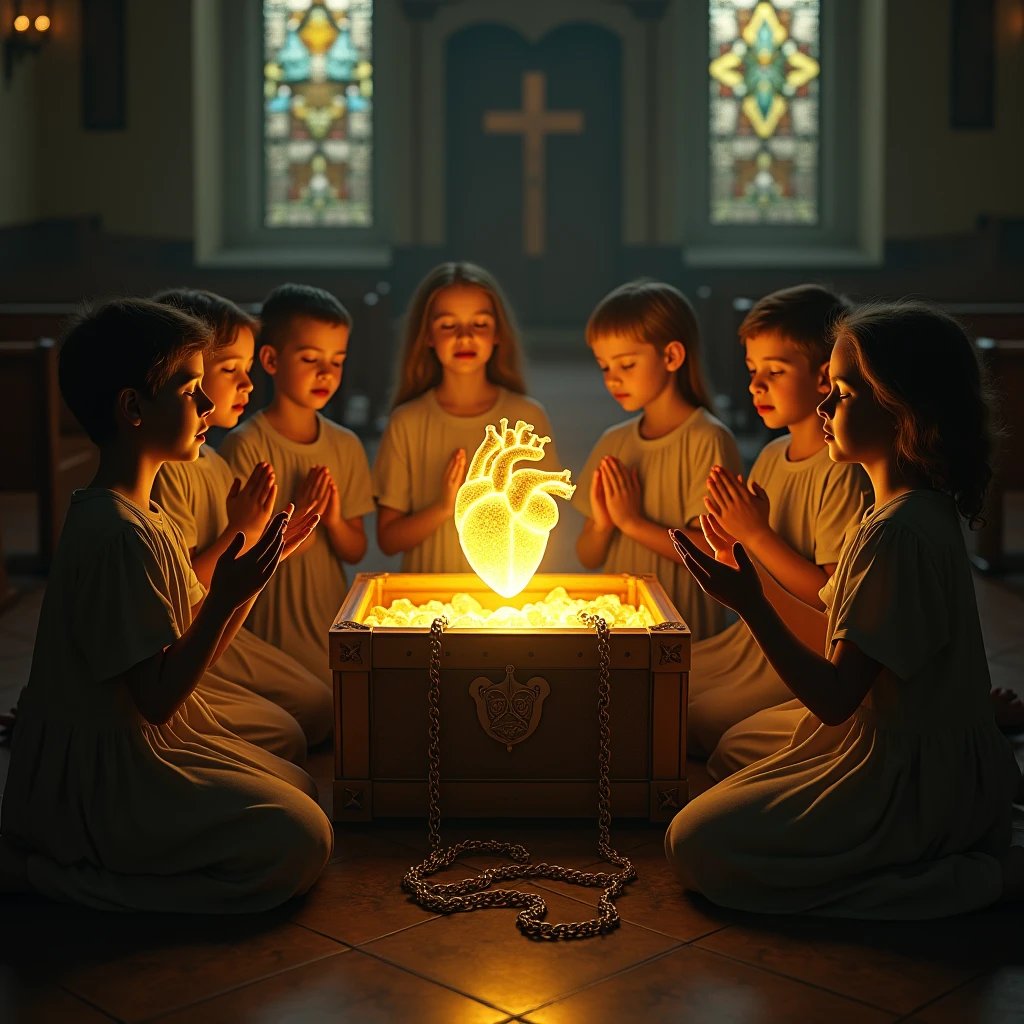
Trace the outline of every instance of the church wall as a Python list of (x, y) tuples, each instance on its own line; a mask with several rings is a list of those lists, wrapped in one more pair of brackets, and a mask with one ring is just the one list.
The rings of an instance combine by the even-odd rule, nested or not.
[[(35, 219), (99, 217), (104, 232), (187, 244), (193, 234), (192, 119), (189, 6), (186, 0), (126, 0), (128, 129), (118, 132), (87, 132), (81, 126), (78, 0), (54, 0), (54, 35), (44, 53), (19, 65), (12, 87), (0, 89), (0, 123), (15, 145), (0, 147), (0, 226)], [(888, 0), (886, 238), (899, 241), (972, 233), (978, 216), (1024, 217), (1024, 191), (1019, 186), (1024, 150), (1024, 38), (1024, 0), (998, 0), (1000, 32), (996, 128), (990, 131), (955, 131), (948, 125), (950, 0)], [(656, 120), (661, 148), (656, 154), (657, 212), (653, 234), (644, 190), (648, 181), (643, 59), (647, 44), (644, 25), (620, 6), (591, 0), (461, 0), (421, 24), (425, 76), (432, 70), (442, 39), (473, 11), (506, 7), (510, 23), (528, 22), (535, 8), (538, 32), (546, 23), (600, 8), (603, 21), (625, 34), (624, 174), (623, 239), (626, 244), (672, 246), (678, 242), (677, 161), (672, 133), (678, 117), (671, 23), (678, 1), (668, 10), (669, 27), (656, 33), (660, 88)], [(399, 26), (393, 49), (399, 68), (392, 125), (395, 166), (391, 179), (394, 241), (397, 246), (435, 246), (443, 243), (443, 172), (430, 153), (443, 145), (443, 120), (436, 120), (439, 96), (427, 95), (421, 158), (410, 152), (412, 130), (410, 62), (413, 29), (397, 15), (397, 0), (380, 0), (393, 5)]]
[(1024, 1), (996, 0), (997, 27), (996, 115), (994, 130), (959, 130), (949, 127), (950, 62), (950, 0), (889, 0), (888, 37), (888, 98), (886, 188), (886, 235), (891, 240), (972, 232), (979, 216), (1024, 217), (1024, 197), (1020, 169), (1024, 160)]
[(187, 241), (192, 235), (192, 187), (190, 17), (189, 4), (183, 0), (126, 0), (127, 70), (127, 128), (122, 131), (87, 131), (82, 127), (79, 0), (54, 0), (54, 37), (35, 65), (40, 115), (36, 155), (39, 171), (36, 215), (42, 219), (100, 216), (103, 229), (114, 234)]
[[(35, 66), (32, 59), (23, 60), (15, 67), (10, 84), (0, 80), (0, 227), (23, 224), (35, 218), (35, 151), (36, 123), (34, 98), (36, 86)], [(0, 0), (0, 23), (9, 25), (13, 17), (13, 6), (10, 0)]]

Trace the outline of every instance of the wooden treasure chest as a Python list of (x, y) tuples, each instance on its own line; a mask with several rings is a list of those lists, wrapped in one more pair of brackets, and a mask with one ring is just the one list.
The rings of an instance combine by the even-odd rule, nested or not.
[[(334, 679), (335, 723), (334, 819), (338, 822), (427, 815), (428, 670), (431, 656), (430, 622), (446, 607), (449, 624), (439, 639), (441, 804), (446, 817), (592, 817), (596, 814), (599, 735), (597, 712), (598, 636), (572, 610), (584, 601), (610, 622), (626, 605), (635, 624), (610, 630), (611, 807), (615, 816), (668, 821), (686, 801), (686, 726), (690, 633), (654, 575), (537, 574), (515, 599), (502, 599), (473, 574), (412, 574), (358, 573), (330, 631), (330, 662)], [(539, 610), (558, 608), (561, 618), (552, 626)], [(384, 625), (384, 610), (394, 608), (397, 625)]]

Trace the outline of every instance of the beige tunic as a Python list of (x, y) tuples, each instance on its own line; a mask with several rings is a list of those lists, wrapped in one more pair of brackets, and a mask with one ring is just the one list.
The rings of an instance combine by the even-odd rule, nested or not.
[[(532, 424), (537, 435), (551, 436), (550, 423), (542, 405), (527, 397), (500, 387), (498, 400), (490, 410), (477, 416), (456, 416), (444, 410), (438, 403), (433, 389), (395, 409), (383, 434), (373, 468), (373, 489), (377, 504), (407, 514), (417, 512), (440, 500), (443, 473), (453, 451), (463, 448), (469, 461), (485, 436), (486, 426), (506, 418), (512, 427), (519, 419)], [(473, 571), (461, 548), (453, 517), (417, 546), (403, 554), (402, 572), (445, 572), (468, 573)], [(553, 441), (546, 445), (544, 460), (530, 465), (547, 470), (562, 470)]]
[(166, 724), (155, 726), (142, 719), (128, 690), (116, 677), (172, 644), (190, 624), (190, 608), (204, 593), (194, 574), (179, 530), (155, 505), (145, 510), (107, 489), (85, 489), (74, 494), (49, 577), (40, 616), (29, 681), (19, 707), (2, 810), (2, 833), (29, 849), (28, 872), (32, 886), (45, 896), (100, 908), (201, 913), (259, 912), (310, 888), (329, 858), (333, 840), (330, 823), (317, 805), (313, 780), (301, 769), (237, 737), (222, 725), (198, 692), (193, 692)]
[(989, 699), (990, 682), (970, 567), (958, 518), (949, 497), (925, 489), (906, 494), (869, 513), (844, 550), (837, 571), (820, 594), (828, 609), (827, 652), (841, 639), (851, 641), (883, 668), (860, 708), (841, 726), (827, 727), (808, 711), (783, 749), (729, 777), (692, 801), (672, 822), (666, 836), (666, 853), (680, 880), (722, 906), (765, 913), (802, 913), (878, 919), (919, 919), (943, 917), (984, 907), (1001, 897), (1000, 859), (1010, 844), (1011, 804), (1020, 776), (1009, 743), (996, 727)]
[[(790, 438), (784, 435), (766, 445), (753, 465), (748, 479), (762, 486), (770, 498), (769, 526), (802, 557), (816, 565), (837, 564), (846, 532), (859, 521), (870, 500), (870, 483), (860, 465), (833, 463), (825, 446), (810, 458), (793, 462), (787, 456)], [(717, 749), (725, 731), (756, 712), (791, 700), (793, 695), (770, 666), (745, 625), (738, 620), (718, 635), (693, 645), (689, 681), (688, 742), (691, 753), (709, 756), (709, 774), (719, 779), (738, 767), (729, 751)], [(753, 736), (743, 744), (744, 758), (761, 749)], [(778, 748), (769, 744), (764, 753)]]
[[(703, 500), (707, 492), (707, 478), (713, 464), (722, 465), (737, 473), (743, 469), (736, 442), (730, 431), (706, 409), (699, 408), (671, 433), (651, 441), (640, 436), (640, 416), (608, 429), (593, 448), (582, 473), (572, 504), (589, 519), (591, 479), (602, 458), (610, 454), (620, 459), (627, 468), (637, 467), (643, 494), (642, 509), (644, 517), (667, 528), (687, 526), (706, 511)], [(615, 530), (602, 571), (609, 573), (655, 573), (696, 640), (719, 632), (726, 623), (726, 609), (704, 593), (680, 562), (662, 556)]]
[[(258, 598), (246, 624), (259, 637), (288, 654), (329, 686), (333, 686), (328, 655), (328, 632), (348, 590), (344, 568), (331, 547), (326, 529), (317, 527), (312, 544), (285, 560)], [(342, 518), (351, 519), (365, 515), (374, 509), (368, 462), (360, 439), (351, 431), (318, 414), (319, 431), (317, 440), (308, 444), (293, 442), (279, 433), (267, 421), (261, 411), (226, 436), (219, 449), (235, 474), (245, 480), (260, 461), (270, 462), (275, 471), (278, 488), (275, 513), (294, 500), (296, 491), (314, 465), (326, 465), (340, 495)]]
[[(214, 675), (235, 685), (264, 699), (253, 702), (250, 718), (268, 701), (287, 712), (298, 723), (303, 735), (299, 763), (304, 763), (305, 746), (318, 744), (329, 735), (333, 724), (333, 695), (323, 682), (291, 657), (243, 627), (214, 665)], [(175, 522), (181, 530), (188, 550), (202, 552), (221, 536), (228, 526), (226, 499), (235, 477), (226, 460), (204, 444), (196, 461), (185, 463), (165, 463), (158, 474), (153, 488), (153, 499)], [(266, 729), (275, 730), (280, 724), (280, 716), (275, 711), (266, 724)], [(276, 743), (268, 748), (286, 757)], [(255, 742), (250, 731), (238, 733)]]

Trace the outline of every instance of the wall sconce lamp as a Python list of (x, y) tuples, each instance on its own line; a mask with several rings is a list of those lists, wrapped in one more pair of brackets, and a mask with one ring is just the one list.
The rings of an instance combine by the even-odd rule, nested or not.
[(12, 14), (9, 22), (1, 27), (5, 37), (3, 46), (5, 83), (9, 84), (12, 78), (14, 66), (25, 55), (39, 52), (50, 38), (52, 23), (51, 0), (14, 0)]

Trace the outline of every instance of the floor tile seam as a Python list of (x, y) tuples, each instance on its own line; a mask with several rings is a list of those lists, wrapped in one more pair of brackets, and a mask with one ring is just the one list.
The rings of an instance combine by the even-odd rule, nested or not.
[(420, 921), (413, 922), (389, 932), (366, 939), (358, 943), (348, 942), (305, 923), (294, 920), (290, 922), (313, 933), (332, 940), (351, 950), (358, 950), (364, 945), (399, 934), (410, 929), (429, 923), (444, 915), (432, 914), (432, 916)]
[[(382, 954), (370, 951), (363, 947), (353, 947), (353, 952), (361, 953), (389, 966), (411, 975), (423, 981), (468, 999), (479, 1004), (495, 1010), (501, 1014), (506, 1014), (508, 1019), (513, 1019), (519, 1014), (497, 1005), (479, 996), (473, 995), (445, 982), (421, 973), (414, 969), (390, 959)], [(424, 924), (429, 922), (420, 922)]]
[(899, 1017), (903, 1011), (867, 1001), (848, 994), (831, 989), (822, 984), (811, 981), (768, 967), (701, 945), (700, 940), (696, 940), (692, 946), (705, 952), (743, 965), (751, 968), (837, 997), (863, 1006)]
[(208, 994), (188, 1002), (165, 1009), (156, 1014), (135, 1019), (129, 1024), (145, 1024), (156, 1021), (173, 1013), (176, 1014), (230, 994), (313, 964), (351, 951), (347, 945), (332, 938), (339, 948), (266, 974)]
[(954, 994), (961, 989), (975, 982), (987, 972), (996, 969), (992, 964), (979, 969), (948, 990), (930, 998), (899, 1018), (899, 1021), (913, 1020), (917, 1014)]
[(95, 1003), (91, 1000), (73, 991), (61, 982), (56, 982), (56, 988), (71, 996), (74, 999), (88, 1006), (105, 1017), (120, 1024), (125, 1024), (124, 1019), (119, 1017)]
[(527, 1017), (531, 1014), (560, 1002), (562, 1002), (590, 989), (649, 965), (677, 952), (686, 947), (686, 943), (678, 942), (675, 946), (631, 964), (620, 968), (608, 974), (578, 986), (570, 991), (547, 1000), (528, 1009), (519, 1012), (518, 1017)]
[[(687, 945), (695, 943), (715, 933), (731, 926), (730, 924), (719, 925), (690, 939), (684, 939), (680, 937), (643, 923), (626, 916), (620, 912), (620, 921), (654, 934), (663, 936), (677, 942)], [(596, 907), (574, 896), (569, 895), (544, 885), (539, 882), (535, 885), (554, 895), (561, 896), (587, 907), (596, 912)]]

